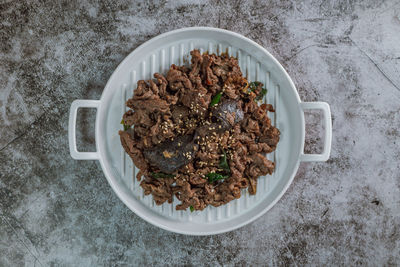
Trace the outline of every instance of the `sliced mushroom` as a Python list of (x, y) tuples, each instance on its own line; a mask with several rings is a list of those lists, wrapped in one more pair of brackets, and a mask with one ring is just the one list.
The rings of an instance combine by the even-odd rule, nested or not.
[(194, 143), (193, 136), (191, 135), (185, 135), (177, 137), (172, 141), (168, 140), (156, 146), (149, 149), (143, 151), (144, 156), (150, 165), (157, 167), (161, 171), (167, 173), (171, 173), (183, 166), (189, 163), (194, 157), (195, 152), (198, 150), (198, 145)]
[(218, 119), (222, 123), (221, 125), (226, 129), (224, 130), (229, 129), (242, 120), (243, 120), (244, 114), (239, 102), (234, 100), (229, 99), (225, 99), (215, 107), (213, 108), (212, 112), (214, 117)]

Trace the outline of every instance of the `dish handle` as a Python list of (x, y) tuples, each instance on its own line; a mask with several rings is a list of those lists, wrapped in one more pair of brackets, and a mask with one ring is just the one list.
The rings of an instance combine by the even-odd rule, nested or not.
[(325, 131), (324, 142), (324, 146), (322, 154), (307, 154), (301, 153), (300, 160), (304, 162), (317, 161), (327, 161), (329, 158), (331, 149), (332, 137), (332, 121), (330, 107), (327, 103), (323, 102), (301, 102), (300, 105), (304, 112), (306, 110), (313, 109), (322, 110), (324, 117), (324, 125)]
[(68, 133), (69, 143), (70, 154), (73, 159), (80, 160), (99, 160), (99, 152), (78, 152), (76, 144), (76, 124), (77, 112), (79, 108), (98, 108), (101, 102), (97, 100), (74, 100), (71, 105), (69, 119)]

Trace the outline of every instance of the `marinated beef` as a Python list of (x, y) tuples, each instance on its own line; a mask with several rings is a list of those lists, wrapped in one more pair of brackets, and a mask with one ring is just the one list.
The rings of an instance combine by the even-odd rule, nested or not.
[(172, 203), (174, 196), (182, 202), (175, 209), (203, 210), (209, 205), (217, 207), (241, 196), (241, 190), (248, 188), (250, 194), (255, 194), (257, 190), (257, 180), (259, 176), (270, 174), (274, 171), (275, 164), (267, 159), (265, 154), (275, 150), (279, 141), (280, 131), (272, 125), (267, 112), (275, 112), (271, 104), (257, 105), (257, 99), (262, 99), (263, 86), (261, 82), (250, 83), (243, 77), (236, 58), (227, 55), (203, 54), (193, 49), (190, 67), (172, 65), (165, 76), (159, 73), (154, 74), (154, 80), (138, 81), (133, 97), (125, 103), (130, 109), (123, 116), (124, 130), (119, 132), (122, 146), (140, 170), (136, 175), (146, 195), (152, 194), (157, 206), (166, 202)]

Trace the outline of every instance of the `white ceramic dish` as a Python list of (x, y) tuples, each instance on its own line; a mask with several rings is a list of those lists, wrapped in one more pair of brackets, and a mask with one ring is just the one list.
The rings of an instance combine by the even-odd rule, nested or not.
[[(291, 79), (277, 60), (266, 50), (258, 44), (239, 34), (221, 29), (197, 27), (177, 30), (162, 34), (141, 45), (125, 58), (112, 75), (106, 85), (100, 100), (75, 100), (71, 106), (69, 121), (69, 143), (71, 156), (78, 160), (99, 160), (106, 178), (118, 197), (135, 213), (147, 221), (166, 230), (189, 235), (208, 235), (226, 232), (240, 227), (253, 221), (265, 213), (280, 199), (291, 183), (301, 161), (326, 161), (329, 157), (331, 145), (331, 117), (329, 105), (322, 102), (302, 102)], [(218, 208), (208, 207), (202, 212), (175, 211), (175, 203), (156, 206), (151, 196), (144, 196), (142, 189), (133, 177), (138, 171), (121, 147), (118, 132), (121, 128), (120, 121), (125, 109), (125, 101), (132, 96), (137, 80), (142, 79), (150, 79), (155, 72), (165, 73), (171, 64), (184, 64), (184, 57), (189, 58), (189, 51), (195, 48), (205, 51), (218, 53), (225, 51), (237, 57), (242, 71), (250, 81), (260, 80), (268, 87), (268, 93), (264, 101), (274, 105), (276, 112), (269, 115), (273, 123), (281, 132), (281, 138), (276, 151), (267, 156), (276, 163), (276, 171), (271, 175), (259, 178), (257, 194), (251, 197), (247, 191), (243, 191), (242, 197)], [(303, 154), (305, 134), (304, 109), (319, 109), (323, 111), (325, 128), (324, 149), (322, 154)], [(78, 152), (76, 146), (75, 127), (78, 108), (97, 108), (95, 130), (96, 152)]]

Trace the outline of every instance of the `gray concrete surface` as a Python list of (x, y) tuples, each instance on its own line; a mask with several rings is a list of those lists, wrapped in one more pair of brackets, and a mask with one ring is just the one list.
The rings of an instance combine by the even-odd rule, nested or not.
[[(212, 266), (253, 265), (400, 265), (400, 1), (356, 1), (348, 0), (326, 1), (198, 1), (127, 2), (123, 1), (98, 2), (53, 1), (46, 3), (35, 1), (0, 1), (0, 266), (47, 266), (208, 265)], [(241, 33), (267, 48), (284, 66), (295, 82), (302, 100), (330, 102), (333, 116), (333, 140), (331, 158), (327, 163), (302, 163), (292, 185), (275, 207), (255, 222), (233, 232), (210, 237), (192, 237), (170, 233), (152, 226), (131, 212), (116, 196), (107, 183), (98, 163), (94, 161), (74, 161), (69, 156), (67, 138), (67, 122), (70, 103), (75, 99), (98, 99), (109, 76), (126, 55), (145, 41), (161, 33), (187, 26), (214, 26)], [(79, 114), (78, 137), (79, 147), (87, 151), (94, 149), (94, 111), (85, 110)], [(321, 148), (319, 114), (307, 114), (306, 152), (318, 152)]]

